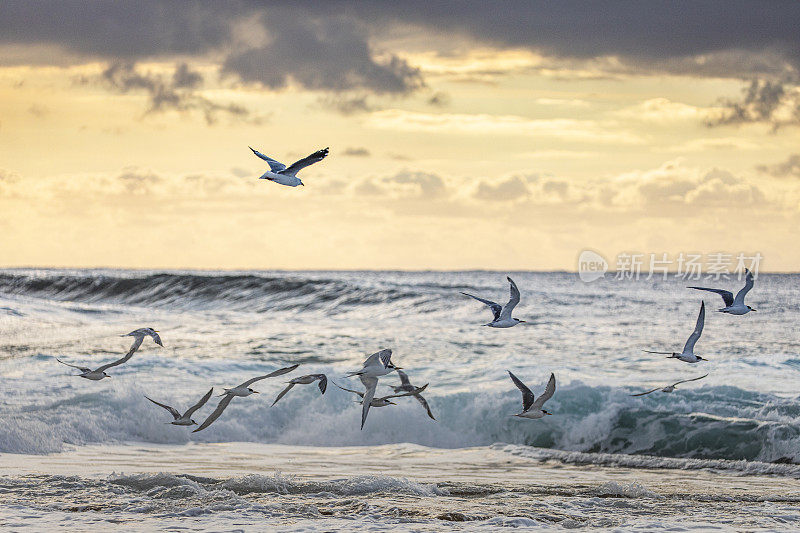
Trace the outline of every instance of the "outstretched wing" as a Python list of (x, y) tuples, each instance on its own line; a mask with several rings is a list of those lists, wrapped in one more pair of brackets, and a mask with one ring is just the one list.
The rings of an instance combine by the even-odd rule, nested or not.
[(281, 174), (295, 176), (297, 172), (304, 168), (320, 161), (326, 157), (329, 152), (329, 148), (325, 148), (317, 151), (304, 158), (297, 161), (281, 172)]
[(296, 364), (291, 366), (280, 369), (266, 375), (256, 377), (249, 380), (238, 386), (241, 387), (247, 387), (252, 384), (260, 380), (268, 378), (280, 376), (290, 372), (296, 369), (300, 364)]
[(57, 358), (55, 359), (62, 364), (81, 370), (81, 372), (88, 373), (86, 372), (91, 372), (91, 368), (74, 365), (67, 363), (64, 362)]
[(97, 372), (103, 372), (109, 368), (120, 365), (128, 361), (132, 356), (135, 352), (135, 350), (130, 350), (126, 355), (119, 359), (110, 363), (101, 366), (96, 369)]
[(392, 350), (390, 349), (385, 349), (371, 355), (364, 361), (363, 366), (365, 367), (374, 365), (378, 365), (378, 360), (385, 368), (391, 360)]
[(427, 388), (428, 384), (423, 385), (425, 386), (415, 388), (410, 391), (406, 391), (386, 396), (382, 397), (384, 399), (400, 397), (413, 396), (423, 391)]
[(531, 390), (520, 380), (510, 371), (506, 370), (510, 376), (510, 377), (519, 390), (522, 392), (523, 406), (523, 411), (527, 411), (534, 402), (534, 396)]
[(230, 403), (234, 396), (230, 394), (226, 394), (220, 401), (215, 409), (197, 429), (193, 430), (193, 433), (200, 431), (206, 428), (212, 424), (222, 413)]
[(502, 310), (503, 309), (501, 305), (489, 300), (485, 299), (463, 292), (460, 293), (463, 294), (479, 301), (490, 307), (493, 313), (494, 317), (494, 321), (497, 321), (500, 317)]
[(360, 376), (360, 380), (365, 387), (365, 391), (363, 396), (362, 409), (361, 431), (363, 429), (372, 401), (374, 397), (378, 381), (378, 377), (370, 377)]
[(184, 414), (185, 417), (190, 418), (192, 414), (204, 405), (208, 401), (211, 396), (213, 392), (213, 386), (198, 402), (187, 410)]
[(320, 391), (323, 396), (325, 393), (327, 388), (327, 384), (328, 380), (326, 375), (324, 374), (319, 374), (317, 375), (319, 380), (318, 387)]
[(284, 396), (292, 389), (295, 384), (293, 383), (289, 383), (286, 388), (281, 391), (274, 401), (272, 405), (273, 406)]
[(708, 288), (693, 286), (687, 288), (689, 288), (711, 292), (721, 295), (723, 299), (726, 306), (729, 307), (734, 304), (734, 297), (732, 292), (726, 290), (720, 289)]
[(500, 320), (509, 319), (511, 318), (511, 314), (515, 306), (519, 303), (520, 299), (520, 292), (517, 287), (514, 281), (510, 277), (506, 277), (510, 284), (510, 298), (507, 304), (503, 307), (499, 317)]
[(738, 304), (743, 305), (746, 294), (753, 288), (754, 284), (754, 277), (752, 273), (748, 270), (746, 270), (746, 279), (745, 285), (736, 295), (734, 300), (734, 304)]
[(364, 397), (364, 393), (363, 392), (345, 388), (333, 382), (335, 386), (345, 391), (350, 392), (356, 394), (362, 398)]
[(145, 398), (157, 405), (169, 411), (175, 420), (179, 419), (181, 416), (179, 412), (174, 408), (165, 404), (156, 401), (150, 398), (145, 395)]
[(139, 349), (139, 348), (142, 344), (144, 339), (144, 335), (137, 335), (139, 336), (135, 336), (134, 340), (126, 355), (126, 357), (131, 355)]
[(646, 395), (661, 389), (661, 387), (658, 387), (651, 390), (644, 392), (635, 394), (631, 394), (630, 396), (635, 397)]
[(699, 314), (697, 319), (696, 326), (693, 332), (686, 342), (683, 351), (684, 353), (688, 353), (693, 352), (695, 344), (701, 336), (704, 325), (705, 311), (704, 302), (702, 302)]
[(705, 375), (698, 377), (690, 379), (682, 380), (674, 383), (673, 386), (683, 383), (694, 381), (702, 379), (708, 376), (708, 374), (705, 374)]
[(402, 387), (411, 386), (410, 381), (407, 374), (401, 370), (396, 371), (401, 381)]
[(286, 165), (275, 160), (256, 150), (251, 147), (249, 147), (255, 155), (263, 160), (267, 161), (269, 165), (272, 172), (279, 172), (285, 169)]
[(545, 390), (533, 403), (532, 407), (536, 408), (541, 409), (545, 402), (549, 400), (554, 394), (556, 387), (556, 381), (555, 377), (552, 372), (547, 384)]
[(153, 331), (150, 335), (155, 343), (163, 347), (163, 344), (159, 335), (157, 331)]
[(424, 397), (423, 397), (419, 394), (415, 394), (413, 395), (426, 410), (428, 415), (431, 419), (436, 420), (432, 413), (432, 412), (428, 403)]

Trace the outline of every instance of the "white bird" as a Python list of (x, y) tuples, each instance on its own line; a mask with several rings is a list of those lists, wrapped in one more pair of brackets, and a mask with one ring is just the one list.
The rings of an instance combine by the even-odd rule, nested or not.
[(256, 377), (246, 381), (236, 387), (229, 389), (223, 389), (225, 392), (222, 399), (216, 408), (197, 429), (193, 430), (193, 433), (203, 430), (213, 423), (222, 413), (230, 403), (234, 397), (246, 397), (259, 392), (248, 387), (257, 381), (272, 377), (276, 377), (290, 372), (297, 368), (300, 364), (296, 364), (289, 367), (280, 369), (266, 375)]
[(493, 320), (489, 323), (483, 325), (498, 328), (509, 328), (526, 321), (510, 317), (513, 310), (520, 300), (520, 293), (514, 281), (510, 277), (506, 277), (510, 284), (510, 299), (504, 306), (489, 300), (485, 299), (463, 292), (461, 293), (483, 303), (490, 307), (494, 315)]
[(402, 367), (396, 367), (391, 361), (392, 349), (385, 349), (371, 355), (364, 361), (362, 369), (354, 372), (349, 372), (346, 377), (360, 376), (375, 377), (379, 377), (387, 374), (395, 370), (400, 370)]
[(394, 392), (398, 393), (402, 391), (408, 392), (425, 408), (428, 415), (431, 419), (436, 420), (432, 413), (429, 405), (425, 398), (421, 396), (417, 390), (417, 388), (412, 385), (406, 373), (401, 370), (397, 370), (397, 373), (401, 381), (401, 386), (391, 386)]
[(60, 363), (80, 370), (82, 372), (76, 376), (81, 377), (89, 380), (98, 381), (110, 376), (104, 371), (112, 367), (120, 365), (128, 361), (132, 357), (132, 352), (128, 352), (124, 357), (113, 362), (101, 366), (94, 370), (87, 367), (77, 366), (64, 362), (57, 358), (55, 359)]
[(148, 336), (152, 337), (153, 341), (160, 346), (163, 347), (162, 342), (157, 330), (149, 327), (144, 328), (140, 328), (122, 336), (134, 336), (134, 341), (129, 350), (128, 354), (131, 355), (141, 346), (145, 337)]
[(270, 170), (264, 173), (259, 179), (266, 179), (282, 185), (293, 187), (300, 185), (304, 185), (300, 179), (296, 177), (297, 172), (304, 168), (320, 161), (328, 155), (329, 151), (327, 147), (293, 163), (289, 167), (250, 147), (249, 147), (256, 156), (268, 162)]
[(695, 329), (686, 342), (684, 347), (681, 353), (644, 350), (645, 352), (659, 354), (668, 354), (670, 358), (675, 358), (688, 363), (696, 363), (702, 360), (707, 360), (702, 357), (695, 355), (693, 351), (696, 343), (700, 337), (702, 333), (704, 325), (705, 311), (704, 302), (702, 302)]
[[(370, 402), (370, 407), (382, 407), (390, 405), (396, 405), (396, 403), (389, 400), (391, 398), (395, 398), (409, 396), (413, 396), (425, 390), (428, 384), (423, 385), (425, 386), (413, 388), (412, 390), (401, 393), (394, 394), (376, 398), (373, 398)], [(342, 387), (334, 382), (337, 387), (345, 391), (353, 393), (361, 397), (360, 404), (364, 402), (366, 393)]]
[(552, 414), (543, 409), (543, 404), (555, 394), (556, 382), (553, 372), (551, 375), (543, 393), (537, 400), (530, 389), (510, 371), (507, 371), (510, 377), (522, 394), (523, 406), (523, 411), (513, 416), (531, 419), (539, 419)]
[(658, 387), (653, 389), (645, 392), (630, 395), (635, 397), (646, 395), (656, 391), (661, 390), (662, 392), (669, 393), (673, 392), (678, 384), (699, 380), (704, 378), (708, 376), (708, 374), (702, 376), (690, 379), (682, 380), (674, 383), (674, 384), (663, 387), (664, 388)]
[(722, 296), (725, 304), (724, 308), (717, 310), (720, 312), (736, 315), (743, 315), (751, 311), (758, 311), (743, 303), (746, 295), (754, 286), (754, 275), (746, 268), (745, 286), (736, 294), (735, 299), (732, 292), (726, 290), (693, 286), (687, 287), (694, 289), (707, 291), (716, 293)]
[(362, 369), (358, 371), (348, 373), (347, 377), (359, 376), (365, 387), (365, 393), (362, 410), (362, 417), (361, 428), (362, 430), (377, 387), (378, 377), (385, 375), (395, 370), (401, 369), (401, 367), (396, 367), (391, 361), (392, 349), (385, 349), (371, 355), (364, 361)]
[(318, 380), (319, 380), (318, 386), (321, 393), (324, 395), (327, 387), (327, 376), (324, 374), (311, 374), (309, 375), (303, 376), (290, 380), (288, 386), (279, 393), (272, 405), (273, 406), (297, 384), (310, 384)]
[(174, 419), (174, 420), (168, 424), (183, 426), (188, 426), (197, 424), (191, 417), (193, 413), (202, 407), (206, 403), (213, 393), (213, 386), (196, 404), (189, 408), (186, 412), (182, 414), (172, 407), (154, 400), (144, 395), (148, 400), (170, 412)]

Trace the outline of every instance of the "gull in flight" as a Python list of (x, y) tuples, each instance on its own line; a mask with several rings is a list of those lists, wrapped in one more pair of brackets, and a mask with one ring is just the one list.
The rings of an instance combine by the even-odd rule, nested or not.
[[(423, 385), (425, 386), (413, 388), (412, 390), (400, 393), (375, 398), (374, 396), (370, 402), (370, 407), (382, 407), (390, 405), (397, 405), (388, 399), (393, 398), (416, 395), (425, 390), (428, 384)], [(345, 391), (353, 393), (359, 396), (361, 399), (360, 403), (364, 404), (366, 392), (362, 392), (342, 387), (334, 382), (337, 387)], [(362, 378), (362, 384), (364, 381)]]
[(428, 415), (431, 419), (435, 420), (428, 403), (424, 397), (418, 392), (417, 388), (412, 385), (406, 373), (401, 370), (397, 370), (397, 373), (401, 381), (401, 386), (391, 386), (394, 392), (398, 393), (402, 391), (409, 392), (425, 409)]
[(152, 337), (153, 341), (160, 346), (163, 347), (163, 345), (158, 331), (151, 328), (148, 327), (135, 330), (127, 334), (121, 336), (134, 336), (134, 341), (129, 350), (128, 354), (131, 355), (141, 346), (145, 337), (148, 336)]
[(113, 362), (101, 366), (94, 370), (87, 367), (77, 366), (64, 362), (57, 358), (55, 359), (60, 363), (77, 369), (82, 372), (76, 376), (95, 381), (98, 381), (110, 376), (104, 371), (112, 367), (120, 365), (128, 361), (132, 357), (132, 352), (129, 351), (124, 357)]
[(513, 416), (531, 419), (539, 419), (552, 414), (542, 408), (545, 402), (551, 398), (554, 394), (556, 386), (556, 381), (552, 372), (544, 392), (536, 400), (530, 389), (510, 371), (507, 371), (510, 377), (522, 394), (523, 406), (523, 411)]
[(379, 377), (387, 374), (395, 370), (400, 370), (402, 367), (396, 367), (391, 361), (392, 349), (385, 349), (371, 355), (364, 361), (362, 369), (358, 371), (348, 373), (347, 377), (359, 376), (365, 388), (364, 398), (362, 410), (362, 414), (361, 429), (363, 429), (369, 410), (373, 400)]
[(489, 323), (483, 325), (498, 328), (509, 328), (526, 321), (510, 317), (513, 310), (520, 300), (520, 293), (514, 281), (509, 276), (507, 279), (510, 284), (510, 299), (504, 306), (489, 300), (485, 299), (463, 292), (463, 294), (479, 301), (489, 306), (494, 315), (493, 320)]
[(705, 375), (698, 377), (690, 379), (682, 380), (674, 383), (674, 384), (663, 387), (664, 388), (658, 387), (653, 389), (645, 392), (630, 395), (635, 397), (646, 395), (656, 391), (661, 390), (662, 392), (669, 393), (673, 392), (678, 384), (699, 380), (704, 378), (708, 376), (706, 373)]
[(282, 185), (293, 187), (300, 185), (304, 185), (296, 175), (300, 170), (304, 168), (320, 161), (328, 155), (329, 151), (327, 147), (293, 163), (289, 167), (250, 147), (249, 147), (256, 156), (266, 161), (270, 165), (270, 170), (264, 173), (259, 179), (266, 179)]
[(669, 358), (675, 358), (688, 363), (696, 363), (705, 359), (699, 356), (695, 355), (693, 351), (696, 343), (700, 337), (702, 333), (704, 325), (705, 311), (704, 302), (702, 302), (696, 325), (694, 330), (686, 342), (682, 352), (680, 353), (643, 350), (648, 353), (663, 354), (669, 355)]
[(193, 430), (193, 433), (203, 430), (213, 423), (222, 413), (230, 403), (234, 397), (246, 397), (259, 392), (248, 387), (253, 383), (266, 378), (276, 377), (290, 372), (297, 368), (300, 364), (296, 364), (289, 367), (280, 369), (266, 375), (256, 377), (246, 381), (236, 387), (229, 389), (224, 389), (223, 397), (215, 409), (197, 429)]
[(751, 311), (758, 311), (743, 303), (746, 295), (754, 286), (754, 275), (746, 268), (745, 286), (736, 294), (735, 299), (732, 292), (726, 290), (693, 286), (687, 287), (694, 289), (707, 291), (716, 293), (722, 296), (725, 304), (724, 308), (717, 310), (720, 312), (736, 315), (743, 315)]
[(324, 396), (327, 386), (327, 376), (324, 374), (311, 374), (309, 375), (303, 376), (290, 380), (288, 386), (279, 393), (272, 405), (273, 406), (297, 384), (311, 384), (318, 380), (319, 381), (318, 386), (320, 391)]
[(174, 408), (156, 401), (144, 395), (148, 400), (170, 412), (174, 419), (172, 422), (168, 422), (169, 424), (181, 426), (189, 426), (198, 424), (191, 418), (193, 413), (202, 407), (206, 403), (213, 393), (213, 386), (196, 404), (189, 408), (186, 412), (182, 414)]

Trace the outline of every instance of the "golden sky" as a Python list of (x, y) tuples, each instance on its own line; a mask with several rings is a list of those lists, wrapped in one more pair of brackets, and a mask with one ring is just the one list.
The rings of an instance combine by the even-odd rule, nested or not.
[[(797, 232), (800, 223), (800, 48), (798, 4), (776, 3), (769, 18), (748, 3), (726, 3), (726, 15), (685, 2), (644, 9), (644, 3), (607, 4), (596, 13), (583, 3), (508, 3), (488, 10), (484, 2), (463, 2), (449, 8), (413, 1), (390, 5), (342, 3), (255, 7), (248, 3), (194, 4), (59, 2), (8, 2), (0, 10), (0, 266), (240, 269), (483, 269), (574, 270), (580, 250), (594, 249), (612, 260), (620, 253), (762, 253), (762, 270), (799, 271)], [(328, 145), (330, 157), (300, 172), (306, 187), (290, 188), (257, 179), (267, 168), (247, 147), (253, 147), (287, 164)]]

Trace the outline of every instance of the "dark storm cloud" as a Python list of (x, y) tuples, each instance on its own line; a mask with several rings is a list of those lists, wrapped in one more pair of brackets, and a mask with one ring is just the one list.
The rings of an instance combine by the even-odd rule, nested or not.
[[(556, 2), (463, 0), (457, 3), (410, 0), (399, 2), (158, 2), (154, 1), (108, 2), (74, 0), (61, 2), (7, 1), (0, 4), (0, 45), (50, 45), (74, 56), (72, 62), (92, 58), (115, 62), (137, 62), (147, 59), (204, 56), (224, 57), (222, 69), (246, 82), (277, 90), (293, 83), (310, 90), (342, 92), (357, 90), (383, 94), (407, 94), (425, 85), (420, 72), (397, 55), (397, 50), (381, 49), (381, 42), (393, 42), (391, 38), (417, 35), (417, 43), (435, 35), (439, 47), (452, 46), (452, 54), (474, 47), (526, 48), (566, 62), (612, 56), (619, 60), (596, 68), (642, 73), (663, 72), (692, 75), (772, 79), (800, 71), (800, 2), (723, 0), (659, 2), (626, 1), (600, 2), (565, 0)], [(39, 55), (41, 62), (70, 61), (60, 54)], [(250, 30), (242, 30), (243, 20), (250, 24)], [(5, 62), (15, 56), (7, 53)]]
[(223, 64), (223, 72), (236, 74), (244, 82), (256, 82), (272, 89), (280, 89), (293, 82), (308, 89), (346, 91), (358, 89), (369, 90), (376, 93), (407, 93), (424, 85), (419, 71), (394, 54), (378, 60), (367, 42), (368, 36), (365, 26), (349, 18), (339, 17), (310, 18), (306, 16), (297, 16), (298, 10), (287, 13), (282, 9), (269, 12), (261, 18), (271, 41), (262, 47), (249, 49), (230, 55)]
[(570, 0), (555, 2), (510, 1), (493, 3), (477, 0), (465, 0), (456, 4), (418, 0), (390, 3), (348, 4), (348, 13), (366, 20), (416, 25), (440, 34), (461, 34), (481, 42), (503, 47), (524, 47), (555, 56), (586, 59), (604, 56), (616, 56), (645, 68), (649, 66), (700, 73), (717, 68), (712, 57), (704, 57), (697, 61), (684, 62), (679, 59), (716, 53), (747, 51), (776, 56), (779, 62), (768, 61), (743, 63), (740, 56), (734, 63), (728, 55), (729, 67), (773, 73), (783, 70), (780, 61), (788, 63), (796, 70), (800, 69), (800, 3), (776, 1), (752, 2), (740, 0), (687, 0), (670, 2), (608, 1), (589, 2)]
[(242, 14), (241, 4), (227, 2), (223, 5), (215, 3), (163, 2), (148, 0), (129, 2), (84, 1), (72, 0), (47, 2), (41, 1), (10, 0), (0, 4), (0, 44), (54, 45), (80, 56), (121, 60), (132, 60), (178, 54), (192, 55), (206, 52), (229, 42), (232, 37), (232, 21)]
[(247, 108), (234, 104), (224, 104), (212, 101), (196, 93), (194, 89), (202, 84), (202, 75), (193, 71), (185, 64), (179, 64), (170, 79), (162, 76), (138, 71), (134, 63), (114, 63), (104, 70), (101, 76), (103, 83), (112, 90), (122, 93), (140, 90), (149, 96), (149, 105), (147, 113), (157, 113), (171, 110), (183, 112), (192, 111), (200, 111), (208, 124), (214, 124), (219, 114), (226, 114), (235, 118), (252, 119)]
[(725, 100), (721, 103), (723, 107), (722, 112), (706, 121), (707, 126), (734, 125), (760, 122), (771, 124), (775, 131), (782, 126), (800, 124), (800, 92), (795, 84), (766, 80), (753, 80), (743, 93), (741, 100)]

